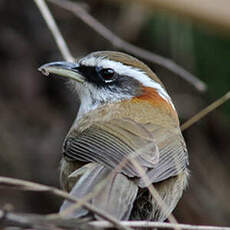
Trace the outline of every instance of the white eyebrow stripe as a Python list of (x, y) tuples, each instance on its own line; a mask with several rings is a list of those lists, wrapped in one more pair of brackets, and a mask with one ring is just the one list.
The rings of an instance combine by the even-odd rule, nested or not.
[(150, 87), (156, 90), (161, 97), (170, 104), (173, 109), (176, 110), (172, 101), (170, 97), (166, 91), (160, 84), (149, 77), (147, 76), (145, 72), (138, 69), (134, 67), (125, 65), (120, 62), (115, 61), (107, 59), (103, 57), (95, 57), (91, 56), (93, 57), (89, 57), (86, 59), (84, 58), (80, 60), (80, 64), (88, 66), (96, 66), (104, 68), (111, 68), (119, 74), (121, 75), (125, 75), (133, 78), (142, 83), (145, 87)]

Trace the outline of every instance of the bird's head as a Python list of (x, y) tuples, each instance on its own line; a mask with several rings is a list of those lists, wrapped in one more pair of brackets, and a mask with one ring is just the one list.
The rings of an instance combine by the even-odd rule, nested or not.
[(120, 101), (135, 99), (146, 100), (156, 105), (161, 105), (169, 107), (171, 110), (175, 110), (171, 100), (166, 90), (161, 82), (158, 78), (147, 65), (135, 58), (129, 55), (120, 52), (108, 51), (100, 51), (98, 52), (94, 52), (84, 57), (75, 63), (67, 62), (54, 62), (43, 65), (39, 69), (43, 74), (47, 75), (52, 74), (64, 77), (73, 80), (74, 88), (77, 92), (81, 101), (81, 104), (79, 113), (82, 115), (99, 106)]

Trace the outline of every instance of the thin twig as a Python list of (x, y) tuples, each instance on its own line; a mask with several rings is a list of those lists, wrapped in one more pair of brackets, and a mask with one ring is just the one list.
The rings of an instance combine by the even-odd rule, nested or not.
[(86, 218), (87, 219), (65, 219), (58, 216), (57, 217), (52, 219), (48, 218), (48, 215), (31, 214), (25, 213), (16, 213), (5, 210), (0, 209), (0, 229), (4, 229), (7, 227), (17, 227), (17, 229), (30, 229), (57, 230), (66, 229), (71, 230), (69, 229), (80, 230), (90, 230), (88, 229), (97, 230), (102, 228), (100, 228), (95, 226), (89, 225), (88, 221), (90, 221)]
[(39, 9), (47, 25), (51, 32), (62, 55), (65, 60), (69, 61), (73, 61), (74, 59), (60, 31), (59, 30), (58, 26), (56, 25), (55, 21), (46, 4), (44, 0), (34, 0), (34, 1)]
[[(188, 230), (230, 230), (230, 227), (226, 227), (210, 226), (193, 225), (183, 224), (164, 223), (160, 222), (141, 221), (140, 221), (122, 221), (120, 222), (123, 226), (127, 226), (140, 229), (153, 228), (164, 228), (171, 229), (178, 228)], [(94, 221), (89, 223), (91, 225), (103, 228), (111, 228), (112, 226), (110, 223), (102, 221)]]
[[(146, 174), (144, 170), (141, 165), (137, 162), (135, 158), (130, 158), (130, 160), (137, 170), (141, 176), (141, 177), (146, 185), (150, 185), (148, 187), (149, 191), (151, 194), (153, 198), (154, 198), (158, 205), (160, 210), (167, 216), (167, 206), (157, 191), (152, 184), (149, 178)], [(169, 212), (168, 219), (170, 222), (175, 224), (178, 223), (175, 217), (170, 213)], [(175, 227), (175, 229), (179, 230), (182, 228), (178, 227)]]
[[(26, 229), (30, 228), (37, 229), (79, 229), (83, 230), (92, 229), (104, 229), (115, 228), (110, 222), (106, 221), (98, 221), (86, 222), (86, 220), (72, 219), (64, 219), (59, 216), (55, 219), (48, 219), (48, 215), (44, 215), (30, 214), (20, 213), (20, 214), (2, 210), (0, 208), (0, 226), (8, 227), (12, 227), (14, 226), (22, 229)], [(140, 221), (121, 221), (120, 224), (124, 227), (143, 229), (156, 228), (174, 229), (177, 228), (188, 230), (230, 230), (230, 227), (205, 226), (196, 225), (180, 224), (164, 223), (160, 222)]]
[(176, 74), (187, 81), (194, 86), (197, 90), (202, 91), (206, 91), (206, 84), (184, 69), (180, 66), (175, 63), (171, 60), (138, 47), (131, 44), (125, 41), (106, 28), (105, 26), (92, 16), (83, 8), (75, 2), (71, 2), (67, 0), (47, 0), (71, 12), (104, 38), (108, 41), (112, 43), (112, 45), (118, 48), (128, 52), (146, 60), (159, 65), (167, 69)]
[(191, 126), (195, 123), (200, 120), (209, 113), (224, 103), (228, 100), (230, 99), (230, 90), (229, 92), (224, 95), (224, 96), (219, 99), (215, 101), (207, 107), (195, 115), (183, 124), (181, 126), (181, 130), (183, 131), (190, 127)]
[[(0, 185), (11, 186), (12, 186), (17, 189), (36, 191), (38, 191), (49, 192), (53, 194), (66, 199), (73, 203), (76, 202), (80, 202), (80, 199), (76, 199), (78, 198), (72, 196), (65, 192), (56, 188), (45, 185), (40, 184), (23, 180), (6, 177), (1, 177), (0, 175)], [(83, 207), (99, 216), (105, 220), (109, 221), (111, 223), (119, 229), (126, 230), (132, 230), (129, 228), (125, 227), (120, 224), (118, 220), (111, 216), (101, 210), (99, 210), (91, 205), (87, 203), (83, 203), (82, 205)]]

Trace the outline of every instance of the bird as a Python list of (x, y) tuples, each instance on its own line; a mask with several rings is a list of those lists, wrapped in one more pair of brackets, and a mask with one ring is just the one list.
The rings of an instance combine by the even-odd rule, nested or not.
[[(130, 55), (116, 51), (95, 51), (73, 62), (59, 61), (42, 65), (39, 69), (45, 76), (50, 75), (70, 80), (73, 91), (77, 93), (80, 101), (79, 111), (64, 141), (62, 157), (60, 168), (60, 180), (63, 189), (79, 199), (89, 196), (88, 201), (95, 207), (109, 214), (119, 220), (138, 220), (165, 221), (173, 211), (181, 197), (184, 190), (188, 184), (189, 170), (188, 152), (181, 131), (177, 111), (164, 85), (153, 71), (145, 63)], [(96, 220), (101, 218), (84, 208), (80, 207), (69, 213), (70, 217), (78, 218), (89, 217)], [(151, 185), (159, 195), (164, 205), (164, 208), (148, 189)], [(61, 206), (60, 211), (61, 213), (73, 204), (66, 199)]]

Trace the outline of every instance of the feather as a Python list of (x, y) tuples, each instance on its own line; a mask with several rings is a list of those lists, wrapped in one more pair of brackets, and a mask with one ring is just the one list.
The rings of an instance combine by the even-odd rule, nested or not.
[(122, 119), (115, 119), (105, 122), (98, 122), (91, 125), (80, 133), (76, 133), (70, 134), (66, 141), (65, 148), (65, 156), (73, 160), (99, 163), (110, 169), (114, 169), (123, 161), (121, 172), (129, 177), (139, 177), (138, 182), (140, 187), (144, 187), (149, 186), (142, 179), (140, 174), (133, 164), (131, 158), (135, 160), (144, 170), (149, 178), (149, 182), (154, 183), (162, 181), (166, 179), (177, 175), (184, 170), (188, 163), (188, 158), (187, 151), (185, 147), (182, 135), (178, 129), (169, 129), (153, 124), (149, 124), (144, 125), (130, 119), (124, 118)]
[[(95, 194), (93, 198), (89, 201), (92, 205), (108, 213), (118, 219), (122, 219), (126, 220), (129, 218), (133, 205), (135, 199), (137, 195), (138, 190), (138, 186), (134, 182), (130, 180), (125, 176), (121, 174), (111, 174), (111, 170), (108, 169), (101, 165), (94, 163), (90, 163), (77, 170), (70, 175), (71, 178), (75, 177), (77, 180), (75, 185), (69, 194), (79, 199), (80, 199), (90, 193)], [(79, 208), (70, 213), (68, 217), (75, 217), (77, 218), (89, 215), (89, 212), (83, 208)], [(73, 204), (66, 199), (60, 209), (60, 212), (71, 206)], [(95, 218), (100, 219), (99, 216)]]
[(78, 160), (82, 161), (95, 162), (102, 164), (111, 169), (115, 168), (118, 164), (124, 160), (124, 165), (121, 171), (126, 175), (130, 177), (137, 177), (139, 174), (129, 158), (135, 158), (138, 163), (146, 170), (153, 167), (159, 161), (159, 152), (152, 135), (145, 127), (129, 119), (115, 119), (108, 122), (98, 123), (91, 126), (79, 134), (74, 133), (75, 136), (71, 135), (67, 138), (64, 151), (65, 156), (73, 160)]

